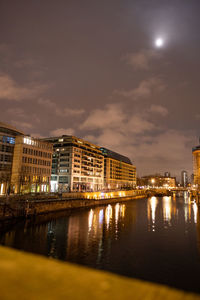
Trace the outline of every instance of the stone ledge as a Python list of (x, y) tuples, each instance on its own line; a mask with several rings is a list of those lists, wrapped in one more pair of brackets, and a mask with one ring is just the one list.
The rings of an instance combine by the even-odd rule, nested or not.
[(38, 300), (52, 300), (56, 299), (83, 300), (93, 299), (97, 300), (108, 299), (123, 300), (121, 299), (148, 300), (170, 300), (174, 299), (193, 300), (200, 300), (200, 295), (198, 295), (177, 290), (164, 286), (124, 277), (75, 265), (45, 258), (40, 256), (29, 254), (4, 247), (0, 247), (0, 298), (3, 300)]

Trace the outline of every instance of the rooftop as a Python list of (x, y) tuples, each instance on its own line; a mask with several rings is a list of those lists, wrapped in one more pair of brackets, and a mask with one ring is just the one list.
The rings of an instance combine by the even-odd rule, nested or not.
[(115, 152), (103, 147), (100, 148), (100, 149), (103, 155), (107, 157), (115, 159), (125, 163), (129, 164), (133, 165), (132, 164), (131, 160), (127, 157)]
[(19, 135), (24, 135), (24, 131), (23, 133), (22, 131), (17, 129), (11, 125), (1, 122), (0, 123), (0, 131), (4, 131), (2, 129), (6, 130), (5, 129), (10, 131), (12, 133), (10, 134)]

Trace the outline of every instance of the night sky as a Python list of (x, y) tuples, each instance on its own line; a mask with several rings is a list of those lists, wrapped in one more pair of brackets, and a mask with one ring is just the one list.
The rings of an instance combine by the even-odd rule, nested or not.
[[(200, 0), (105, 0), (56, 0), (32, 0), (4, 1), (0, 0), (0, 121), (9, 123), (31, 135), (39, 137), (67, 134), (72, 134), (113, 150), (130, 157), (136, 166), (139, 175), (170, 171), (172, 175), (179, 175), (182, 169), (192, 173), (192, 157), (191, 148), (198, 144), (200, 116), (200, 103), (199, 99), (200, 89)], [(163, 47), (157, 48), (154, 41), (160, 36), (163, 40)]]

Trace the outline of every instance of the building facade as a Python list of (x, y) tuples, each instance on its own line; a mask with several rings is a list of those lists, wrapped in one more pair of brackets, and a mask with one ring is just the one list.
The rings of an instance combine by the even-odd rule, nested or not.
[(181, 174), (181, 184), (183, 187), (187, 187), (188, 185), (188, 176), (187, 171), (182, 171)]
[(193, 166), (194, 180), (194, 184), (198, 186), (199, 188), (200, 186), (200, 145), (198, 146), (197, 146), (192, 149), (193, 161)]
[(97, 191), (103, 189), (104, 159), (100, 147), (89, 142), (83, 140), (74, 136), (62, 136), (58, 137), (55, 137), (43, 139), (45, 141), (47, 141), (53, 144), (53, 153), (51, 181), (51, 191), (54, 192), (83, 191)]
[(130, 188), (134, 188), (136, 185), (136, 168), (132, 163), (129, 158), (112, 151), (106, 148), (100, 147), (102, 148), (100, 148), (104, 157), (104, 188), (113, 190), (117, 189)]
[(15, 193), (46, 192), (50, 192), (50, 182), (51, 174), (52, 158), (53, 148), (51, 144), (46, 142), (41, 141), (38, 139), (32, 138), (28, 136), (18, 136), (15, 140), (15, 145), (14, 150), (12, 170), (11, 183), (11, 191)]
[(160, 187), (167, 188), (171, 188), (176, 187), (176, 178), (174, 177), (168, 177), (157, 174), (154, 175), (144, 176), (138, 179), (138, 186), (154, 188), (158, 188)]
[(11, 173), (12, 169), (13, 157), (15, 143), (15, 139), (16, 137), (24, 134), (24, 133), (11, 126), (4, 123), (0, 122), (0, 195), (6, 194), (10, 188)]

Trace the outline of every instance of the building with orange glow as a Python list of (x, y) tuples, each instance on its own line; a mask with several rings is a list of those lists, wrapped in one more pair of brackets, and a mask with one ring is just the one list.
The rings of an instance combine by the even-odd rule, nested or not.
[(129, 158), (119, 154), (115, 152), (105, 148), (101, 147), (102, 154), (104, 155), (104, 187), (107, 189), (115, 190), (116, 189), (131, 188), (135, 188), (136, 186), (136, 168), (132, 163)]
[(194, 180), (194, 184), (198, 186), (199, 188), (200, 186), (200, 145), (198, 146), (197, 146), (192, 149), (193, 160), (193, 164)]
[(157, 174), (154, 175), (144, 176), (138, 179), (137, 181), (137, 185), (140, 186), (155, 188), (159, 187), (170, 188), (176, 187), (176, 178), (174, 177), (168, 177)]
[(46, 192), (50, 192), (50, 181), (51, 175), (52, 157), (53, 149), (52, 144), (45, 142), (38, 139), (27, 136), (18, 136), (15, 140), (11, 180), (11, 191), (15, 193)]

